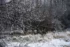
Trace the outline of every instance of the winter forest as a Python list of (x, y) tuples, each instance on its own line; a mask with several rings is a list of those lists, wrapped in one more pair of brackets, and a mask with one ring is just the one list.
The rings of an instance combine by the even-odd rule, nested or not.
[[(44, 37), (45, 37), (45, 38), (42, 38), (42, 41), (43, 41), (43, 39), (47, 40), (45, 38), (48, 38), (50, 36), (50, 39), (52, 39), (52, 37), (51, 36), (53, 36), (53, 38), (57, 38), (58, 37), (58, 38), (62, 38), (62, 40), (63, 40), (64, 37), (67, 38), (68, 37), (68, 39), (67, 40), (70, 40), (70, 38), (69, 37), (70, 37), (70, 34), (67, 34), (67, 32), (70, 33), (69, 31), (70, 31), (70, 1), (69, 0), (0, 0), (0, 39), (2, 40), (0, 41), (0, 47), (15, 47), (15, 46), (10, 46), (10, 45), (16, 45), (17, 43), (16, 44), (12, 44), (13, 42), (11, 42), (11, 44), (10, 45), (8, 45), (8, 43), (10, 43), (10, 42), (4, 42), (4, 41), (8, 41), (8, 38), (10, 41), (14, 41), (15, 40), (15, 41), (19, 41), (19, 38), (21, 38), (20, 40), (25, 42), (24, 40), (21, 39), (25, 39), (23, 37), (19, 37), (19, 38), (18, 37), (13, 38), (13, 36), (26, 36), (26, 35), (29, 35), (29, 37), (27, 36), (30, 39), (29, 41), (30, 43), (33, 41), (36, 41), (33, 39), (33, 37), (36, 39), (37, 38), (38, 39), (39, 38), (40, 39), (39, 37), (40, 37), (39, 35), (41, 35), (41, 38), (43, 35), (45, 35)], [(48, 45), (50, 45), (50, 46), (43, 46), (43, 47), (57, 47), (57, 45), (56, 46), (51, 45), (48, 43)], [(29, 46), (27, 45), (27, 46), (24, 45), (24, 46), (19, 46), (19, 47), (34, 47), (34, 46), (31, 45), (31, 46)], [(49, 33), (50, 35), (46, 37), (46, 35), (45, 34)], [(64, 41), (65, 43), (68, 43), (69, 44), (69, 47), (70, 47), (70, 41), (69, 41), (69, 43)], [(32, 37), (32, 36), (30, 36), (29, 34), (31, 34), (31, 35), (37, 35), (37, 36), (34, 36)], [(65, 37), (64, 34), (69, 35), (69, 36)], [(67, 47), (68, 45), (66, 46), (66, 45), (62, 46), (62, 47)], [(30, 37), (33, 39), (33, 40), (30, 39)], [(54, 34), (58, 34), (58, 35), (54, 35)], [(35, 46), (35, 47), (39, 47), (39, 46)], [(6, 40), (3, 40), (3, 38)], [(61, 46), (58, 46), (58, 47), (61, 47)], [(38, 42), (39, 40), (37, 40)], [(62, 43), (64, 42), (62, 41)], [(18, 47), (17, 45), (16, 47)], [(38, 34), (40, 34), (38, 35)], [(59, 35), (61, 35), (59, 36)], [(10, 37), (12, 37), (10, 38)], [(35, 37), (37, 37), (35, 38)], [(31, 42), (30, 41), (31, 40)], [(50, 33), (49, 32), (50, 32)], [(52, 33), (51, 32), (52, 32)], [(51, 33), (51, 34), (50, 34)], [(52, 34), (53, 34), (53, 35)], [(55, 37), (54, 37), (55, 36)], [(62, 38), (63, 37), (63, 38)], [(12, 38), (12, 39), (11, 38)], [(18, 39), (17, 38), (18, 38)], [(26, 38), (27, 39), (27, 38)], [(41, 41), (41, 40), (40, 40)], [(51, 40), (50, 40), (51, 41)], [(57, 41), (57, 40), (56, 40)], [(5, 43), (5, 44), (4, 43)], [(7, 44), (6, 44), (7, 43)], [(6, 45), (5, 44), (6, 44)], [(39, 44), (38, 44), (39, 45)], [(55, 44), (54, 44), (55, 45)], [(41, 47), (41, 46), (40, 46)]]
[(69, 23), (70, 23), (69, 20), (69, 1), (63, 0), (11, 0), (11, 1), (5, 4), (4, 2), (1, 6), (0, 4), (0, 32), (3, 31), (1, 32), (7, 31), (22, 30), (24, 31), (22, 32), (28, 32), (28, 30), (32, 30), (33, 34), (35, 29), (37, 32), (35, 33), (44, 33), (48, 31), (58, 30), (62, 30), (68, 28), (70, 26)]

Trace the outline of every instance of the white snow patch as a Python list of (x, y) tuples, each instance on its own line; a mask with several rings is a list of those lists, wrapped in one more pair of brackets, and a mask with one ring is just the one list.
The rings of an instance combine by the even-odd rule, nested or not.
[[(6, 47), (70, 47), (70, 32), (68, 31), (66, 32), (54, 32), (56, 33), (50, 32), (43, 36), (39, 34), (35, 35), (31, 35), (19, 36), (14, 36), (9, 38), (9, 37), (5, 39), (6, 43)], [(7, 40), (6, 41), (6, 39), (7, 39)]]
[(7, 43), (7, 46), (5, 47), (62, 47), (68, 45), (66, 46), (70, 46), (70, 42), (67, 42), (61, 39), (53, 39), (53, 40), (46, 42), (48, 41), (44, 42), (36, 42), (26, 43), (22, 42), (24, 43), (15, 42), (11, 42)]

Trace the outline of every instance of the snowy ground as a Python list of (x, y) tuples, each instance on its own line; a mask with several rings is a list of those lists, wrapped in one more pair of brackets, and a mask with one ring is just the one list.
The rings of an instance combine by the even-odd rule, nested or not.
[(68, 31), (66, 32), (57, 32), (59, 33), (55, 32), (55, 33), (50, 32), (45, 35), (43, 35), (43, 36), (39, 34), (35, 35), (32, 35), (28, 34), (30, 35), (20, 36), (14, 36), (8, 37), (5, 39), (0, 40), (3, 41), (5, 46), (6, 47), (70, 47), (70, 32)]

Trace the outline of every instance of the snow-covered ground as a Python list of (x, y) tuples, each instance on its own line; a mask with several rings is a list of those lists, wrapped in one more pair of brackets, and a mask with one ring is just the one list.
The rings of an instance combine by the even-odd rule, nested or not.
[(26, 43), (28, 42), (24, 43), (14, 42), (11, 42), (7, 43), (6, 47), (65, 47), (63, 46), (67, 47), (70, 47), (70, 42), (67, 42), (61, 39), (54, 39), (48, 42), (47, 41), (43, 42), (36, 42)]
[(7, 38), (2, 40), (5, 44), (4, 43), (5, 47), (70, 47), (70, 32), (68, 31), (66, 32), (54, 32), (56, 33), (51, 32), (47, 33), (47, 34), (42, 36), (42, 35), (39, 34), (35, 35), (29, 35), (31, 34), (23, 36), (22, 35), (20, 36), (15, 36), (7, 37)]

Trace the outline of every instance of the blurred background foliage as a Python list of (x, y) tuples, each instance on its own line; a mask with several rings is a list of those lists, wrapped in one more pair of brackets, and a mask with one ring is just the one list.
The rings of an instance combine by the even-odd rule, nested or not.
[[(51, 31), (58, 30), (56, 31), (61, 30), (62, 30), (66, 28), (70, 25), (69, 22), (70, 24), (69, 19), (70, 21), (69, 16), (69, 6), (70, 4), (68, 4), (70, 1), (64, 0), (12, 0), (8, 3), (3, 5), (0, 5), (0, 31), (5, 32), (3, 31), (7, 31), (11, 32), (9, 31), (19, 30), (23, 30), (24, 34), (25, 33), (29, 32), (27, 31), (30, 30), (34, 33), (42, 33), (40, 34), (45, 33), (48, 31)], [(69, 23), (67, 23), (68, 20)]]

